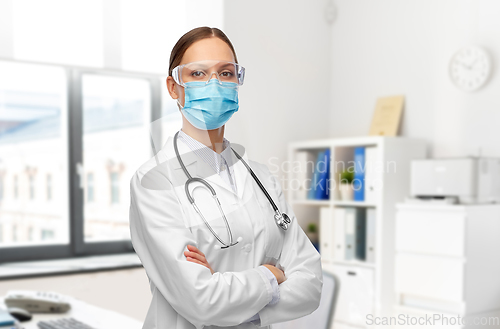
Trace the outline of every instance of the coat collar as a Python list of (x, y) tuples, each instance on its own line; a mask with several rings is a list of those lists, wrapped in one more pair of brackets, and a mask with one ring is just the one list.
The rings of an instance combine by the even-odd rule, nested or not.
[[(200, 158), (182, 141), (178, 139), (177, 147), (183, 163), (191, 176), (202, 178), (211, 184), (215, 184), (235, 196), (232, 187), (227, 183), (214, 171), (210, 165)], [(165, 153), (167, 157), (169, 166), (173, 175), (172, 180), (175, 180), (174, 185), (180, 185), (184, 186), (187, 178), (176, 156), (173, 144), (174, 142), (174, 137), (170, 136), (162, 149)], [(234, 175), (236, 180), (237, 192), (238, 198), (242, 199), (247, 177), (251, 175), (244, 164), (236, 156), (232, 150), (231, 153)], [(248, 163), (248, 156), (245, 149), (240, 145), (236, 144), (231, 147)]]

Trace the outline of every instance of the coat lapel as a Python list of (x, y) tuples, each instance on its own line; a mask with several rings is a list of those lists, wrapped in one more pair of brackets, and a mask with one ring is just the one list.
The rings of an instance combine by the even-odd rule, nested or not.
[[(177, 145), (179, 153), (186, 168), (191, 176), (205, 179), (206, 181), (223, 189), (224, 194), (229, 193), (234, 197), (235, 195), (230, 185), (223, 180), (212, 168), (208, 163), (201, 159), (182, 141), (178, 141)], [(169, 137), (162, 150), (166, 152), (170, 167), (175, 180), (174, 185), (179, 186), (185, 184), (187, 177), (182, 168), (176, 156), (173, 144), (175, 138)], [(236, 156), (231, 149), (231, 154), (233, 162), (233, 169), (234, 173), (232, 178), (236, 180), (237, 195), (239, 199), (243, 198), (246, 187), (247, 178), (250, 174), (242, 162)], [(235, 150), (248, 164), (248, 157), (244, 149), (240, 146)], [(222, 200), (220, 195), (218, 199)]]
[[(231, 154), (233, 161), (233, 170), (236, 177), (236, 181), (238, 198), (241, 200), (243, 199), (245, 191), (249, 188), (246, 186), (248, 178), (252, 179), (250, 173), (241, 160), (238, 159), (231, 149)], [(245, 149), (241, 146), (237, 148), (237, 145), (232, 145), (233, 149), (242, 157), (247, 164), (249, 163), (247, 153)]]

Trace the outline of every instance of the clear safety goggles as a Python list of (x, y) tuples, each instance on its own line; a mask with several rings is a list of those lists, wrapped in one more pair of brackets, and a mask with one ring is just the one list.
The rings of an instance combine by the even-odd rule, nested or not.
[[(214, 74), (219, 83), (224, 86), (225, 81), (235, 83), (238, 85), (243, 85), (245, 72), (245, 68), (237, 63), (224, 61), (212, 60), (203, 60), (179, 65), (173, 69), (172, 74), (173, 79), (181, 86), (185, 87), (187, 82), (203, 82), (208, 83), (213, 78)], [(193, 87), (202, 87), (206, 84), (201, 84), (193, 84)]]

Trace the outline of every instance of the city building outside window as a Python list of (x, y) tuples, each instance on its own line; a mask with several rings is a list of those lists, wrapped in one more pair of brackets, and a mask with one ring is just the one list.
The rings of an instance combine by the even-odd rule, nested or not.
[(16, 174), (14, 177), (14, 189), (13, 193), (14, 195), (14, 199), (18, 199), (18, 177)]
[(16, 224), (13, 224), (12, 229), (12, 239), (15, 243), (17, 241), (18, 237), (18, 228)]
[(111, 176), (111, 203), (115, 204), (119, 203), (120, 199), (119, 188), (119, 174), (116, 172), (112, 172), (110, 176)]
[(35, 196), (35, 179), (34, 175), (29, 175), (29, 196), (30, 200), (34, 200)]
[(41, 234), (41, 239), (44, 240), (52, 240), (54, 237), (54, 230), (42, 229)]
[(2, 201), (4, 196), (4, 177), (2, 176), (0, 176), (0, 201)]
[(88, 173), (87, 176), (87, 202), (94, 202), (94, 174), (92, 173)]
[(30, 226), (29, 229), (28, 233), (29, 237), (29, 241), (33, 241), (34, 239), (34, 230), (33, 226)]
[(46, 179), (46, 183), (47, 191), (46, 189), (47, 197), (47, 201), (52, 200), (52, 178), (51, 174), (47, 174)]

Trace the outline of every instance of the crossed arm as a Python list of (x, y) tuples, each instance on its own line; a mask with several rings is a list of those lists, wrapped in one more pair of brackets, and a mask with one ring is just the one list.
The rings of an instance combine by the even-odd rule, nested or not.
[[(212, 269), (205, 256), (204, 253), (194, 246), (187, 244), (188, 251), (183, 252), (187, 260), (196, 263), (201, 264), (209, 269), (213, 275), (215, 271)], [(263, 266), (267, 267), (273, 274), (276, 278), (279, 285), (286, 280), (284, 272), (272, 265), (268, 264), (263, 264)]]
[[(273, 305), (279, 302), (279, 290), (278, 285), (285, 281), (286, 279), (283, 271), (270, 264), (263, 264), (264, 268), (260, 268), (269, 279), (273, 288), (273, 298), (268, 305)], [(213, 276), (214, 271), (206, 259), (204, 253), (194, 246), (188, 244), (187, 247), (188, 251), (184, 251), (184, 256), (185, 254), (187, 260), (201, 265), (206, 267), (210, 270)], [(260, 322), (260, 317), (258, 313), (248, 319), (243, 322), (252, 322), (257, 321), (256, 324)]]

